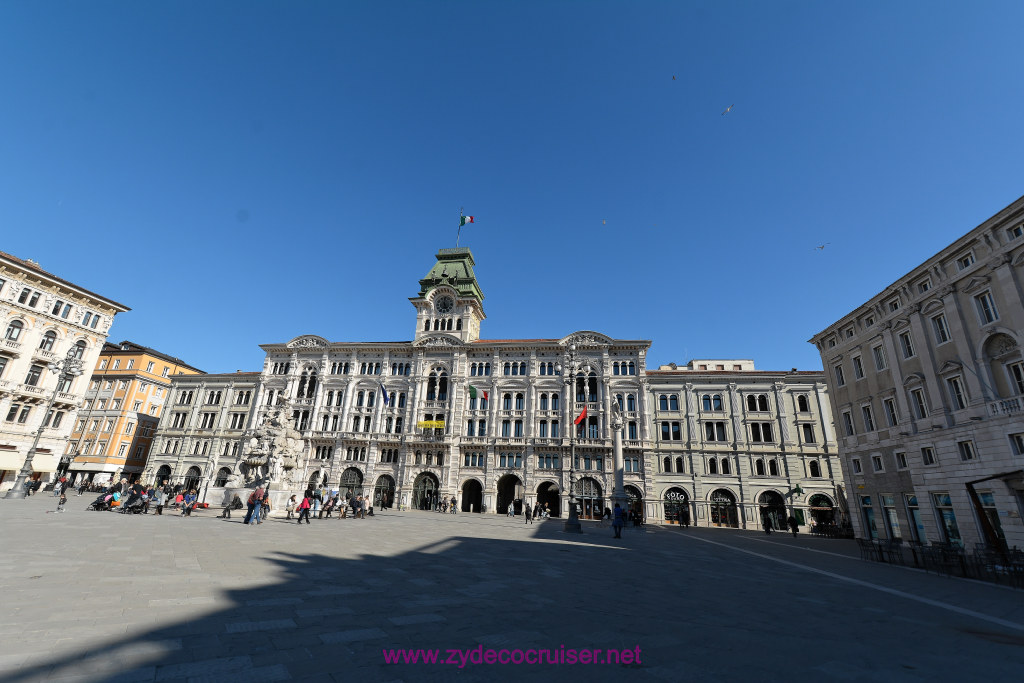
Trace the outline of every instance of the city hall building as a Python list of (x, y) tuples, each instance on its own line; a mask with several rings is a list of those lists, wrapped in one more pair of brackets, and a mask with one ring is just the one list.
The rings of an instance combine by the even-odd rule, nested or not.
[(246, 458), (253, 434), (274, 413), (282, 410), (303, 439), (302, 455), (284, 479), (290, 494), (316, 484), (350, 495), (371, 495), (375, 503), (424, 509), (453, 497), (462, 512), (504, 513), (540, 503), (555, 516), (567, 515), (568, 491), (572, 485), (581, 518), (599, 518), (612, 503), (616, 469), (616, 436), (620, 439), (625, 500), (633, 512), (651, 521), (760, 528), (765, 518), (779, 528), (792, 513), (804, 524), (837, 520), (842, 491), (823, 373), (817, 372), (759, 372), (750, 361), (695, 361), (687, 366), (646, 370), (649, 340), (614, 339), (595, 331), (579, 331), (557, 339), (481, 339), (484, 299), (469, 248), (441, 249), (411, 302), (416, 312), (413, 340), (389, 342), (333, 342), (313, 334), (261, 347), (267, 355), (261, 372), (174, 377), (169, 407), (161, 415), (154, 451), (143, 476), (201, 487), (208, 500), (218, 502), (259, 460)]

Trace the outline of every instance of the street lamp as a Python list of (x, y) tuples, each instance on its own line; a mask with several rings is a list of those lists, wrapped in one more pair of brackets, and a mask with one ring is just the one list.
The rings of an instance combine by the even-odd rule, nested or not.
[(576, 430), (575, 401), (576, 377), (577, 373), (582, 372), (586, 381), (591, 369), (587, 358), (582, 354), (577, 352), (576, 344), (570, 344), (563, 357), (563, 362), (556, 365), (557, 371), (570, 378), (568, 399), (571, 403), (572, 409), (569, 413), (573, 423), (569, 425), (570, 433), (570, 461), (569, 484), (569, 515), (564, 524), (563, 531), (573, 533), (582, 533), (582, 528), (577, 513), (575, 498), (575, 436)]
[(69, 349), (65, 358), (49, 363), (47, 367), (52, 372), (58, 375), (58, 381), (40, 420), (40, 425), (35, 434), (32, 445), (27, 454), (26, 459), (12, 487), (4, 497), (8, 499), (24, 498), (26, 494), (25, 487), (26, 480), (30, 477), (33, 471), (32, 464), (38, 443), (47, 424), (46, 417), (53, 405), (61, 388), (63, 380), (70, 380), (82, 374), (83, 361), (78, 355), (81, 351), (77, 346)]

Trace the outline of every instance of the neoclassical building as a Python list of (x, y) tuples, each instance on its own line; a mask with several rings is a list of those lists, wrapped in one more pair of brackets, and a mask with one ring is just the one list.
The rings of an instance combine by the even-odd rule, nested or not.
[[(0, 490), (9, 489), (24, 464), (37, 432), (40, 437), (32, 462), (32, 478), (49, 480), (58, 469), (89, 380), (89, 371), (95, 365), (115, 315), (131, 310), (125, 306), (43, 270), (39, 263), (0, 252), (0, 329), (3, 333), (0, 348)], [(84, 374), (73, 379), (50, 371), (50, 365), (64, 360), (69, 353), (82, 364)], [(52, 407), (46, 409), (52, 397)]]
[(854, 525), (860, 537), (956, 543), (971, 549), (977, 544), (1024, 546), (1024, 354), (1024, 198), (1019, 199), (922, 263), (809, 340), (818, 347), (826, 373), (839, 435)]
[[(569, 484), (573, 485), (581, 518), (595, 518), (611, 506), (616, 470), (614, 418), (620, 420), (624, 502), (653, 521), (676, 515), (680, 506), (672, 490), (684, 490), (694, 523), (711, 523), (705, 477), (694, 473), (706, 443), (693, 431), (703, 424), (694, 409), (661, 411), (660, 398), (667, 390), (693, 406), (704, 388), (726, 395), (732, 382), (761, 391), (786, 396), (788, 410), (774, 406), (759, 418), (787, 422), (771, 449), (751, 448), (750, 453), (772, 454), (781, 474), (765, 475), (760, 489), (742, 483), (756, 477), (738, 464), (720, 474), (744, 511), (757, 503), (749, 496), (776, 490), (790, 506), (807, 504), (791, 495), (796, 483), (825, 494), (834, 506), (837, 479), (828, 457), (833, 438), (818, 395), (825, 390), (821, 373), (759, 373), (745, 360), (742, 372), (709, 370), (647, 372), (645, 363), (650, 341), (614, 339), (594, 331), (580, 331), (558, 339), (480, 339), (484, 297), (475, 275), (470, 249), (442, 249), (411, 301), (416, 313), (412, 341), (336, 342), (306, 334), (284, 343), (261, 345), (267, 356), (261, 373), (173, 378), (172, 403), (208, 393), (211, 381), (224, 381), (224, 396), (250, 391), (254, 400), (244, 428), (225, 431), (227, 415), (203, 420), (201, 408), (165, 410), (160, 422), (155, 455), (147, 466), (146, 476), (217, 483), (247, 472), (248, 437), (282, 406), (304, 440), (304, 453), (289, 476), (289, 494), (313, 483), (350, 494), (372, 494), (374, 501), (420, 508), (454, 497), (461, 511), (500, 513), (540, 502), (555, 515), (566, 514)], [(686, 440), (660, 438), (662, 418), (677, 422)], [(789, 435), (813, 421), (820, 441), (810, 444)], [(686, 458), (683, 470), (661, 468), (665, 456)], [(814, 398), (813, 411), (798, 412), (796, 393)], [(742, 412), (730, 393), (721, 413)], [(747, 448), (748, 439), (734, 437), (730, 446)], [(814, 460), (818, 474), (804, 476)], [(746, 511), (735, 524), (747, 525)]]

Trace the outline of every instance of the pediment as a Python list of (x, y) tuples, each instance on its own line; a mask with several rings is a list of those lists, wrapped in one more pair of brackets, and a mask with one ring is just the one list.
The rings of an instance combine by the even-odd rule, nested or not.
[(936, 373), (941, 375), (958, 372), (962, 370), (962, 364), (956, 361), (946, 360)]
[(1012, 261), (1012, 265), (1017, 266), (1024, 264), (1024, 250), (1020, 250), (1013, 258)]
[(608, 336), (592, 331), (583, 330), (575, 332), (560, 340), (558, 344), (566, 346), (573, 344), (577, 346), (604, 346), (613, 344), (613, 340)]
[(922, 313), (926, 314), (930, 314), (942, 311), (945, 308), (941, 299), (936, 298), (930, 300), (922, 306)]
[(924, 383), (925, 378), (923, 374), (915, 372), (916, 373), (910, 373), (905, 379), (903, 383), (904, 387), (908, 387), (914, 385), (918, 385)]
[(903, 318), (893, 321), (893, 330), (900, 330), (909, 326), (909, 320), (906, 318)]
[(306, 335), (297, 337), (287, 343), (287, 348), (324, 348), (328, 347), (330, 343), (325, 339), (321, 337), (313, 335)]
[(464, 346), (463, 341), (456, 336), (444, 334), (434, 334), (425, 336), (414, 342), (414, 346), (420, 348), (430, 348), (435, 347), (451, 348)]
[(988, 276), (977, 275), (972, 277), (962, 288), (965, 293), (972, 293), (985, 287), (988, 286), (991, 280)]

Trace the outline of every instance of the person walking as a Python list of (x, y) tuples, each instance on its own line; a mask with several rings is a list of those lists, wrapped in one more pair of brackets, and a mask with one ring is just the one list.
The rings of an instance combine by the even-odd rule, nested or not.
[(621, 538), (621, 535), (624, 524), (624, 513), (619, 503), (616, 503), (613, 512), (613, 516), (612, 525), (614, 533), (614, 538)]
[(297, 507), (298, 503), (296, 495), (292, 494), (286, 504), (287, 510), (286, 519), (289, 520), (293, 518), (293, 514), (297, 514)]
[(798, 534), (799, 523), (795, 516), (791, 515), (788, 518), (788, 524), (793, 534), (794, 538), (796, 538)]
[(770, 517), (766, 514), (763, 519), (763, 529), (767, 535), (771, 535), (772, 529), (772, 523)]
[(525, 524), (533, 524), (533, 518), (532, 511), (529, 505), (524, 505), (524, 514)]
[(163, 509), (166, 499), (166, 493), (163, 487), (157, 487), (154, 493), (154, 497), (153, 501), (156, 506), (155, 514), (162, 516)]
[(56, 510), (57, 513), (62, 513), (65, 511), (65, 507), (67, 499), (66, 493), (62, 491), (60, 495), (59, 501)]
[[(263, 496), (264, 491), (261, 485), (247, 498), (247, 514), (243, 521), (244, 525), (255, 524), (258, 522), (258, 512)], [(257, 519), (253, 520), (256, 515)]]
[(514, 517), (515, 515), (515, 507), (514, 500), (508, 504), (507, 515), (509, 517)]
[(311, 505), (309, 496), (304, 496), (304, 497), (299, 505), (299, 514), (297, 522), (300, 526), (304, 518), (308, 526), (310, 523), (309, 519)]
[(453, 495), (450, 501), (450, 510), (451, 514), (457, 514), (457, 498)]
[(259, 518), (257, 523), (260, 524), (268, 518), (271, 507), (269, 489), (265, 490), (261, 501)]

